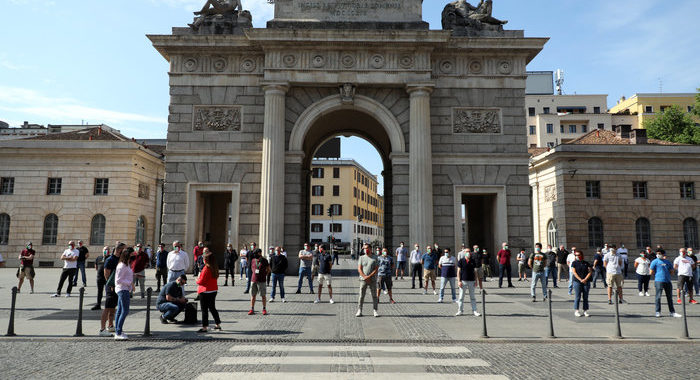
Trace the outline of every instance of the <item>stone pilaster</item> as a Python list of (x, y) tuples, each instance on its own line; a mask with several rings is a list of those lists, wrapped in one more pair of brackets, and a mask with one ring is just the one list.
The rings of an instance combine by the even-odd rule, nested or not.
[(408, 85), (407, 90), (410, 96), (409, 173), (409, 240), (408, 244), (420, 243), (421, 248), (433, 243), (433, 227), (432, 152), (430, 116), (430, 95), (432, 91), (432, 85)]
[(266, 84), (263, 88), (265, 95), (265, 103), (264, 124), (262, 148), (262, 166), (260, 196), (260, 218), (258, 247), (266, 254), (268, 246), (282, 245), (284, 237), (284, 191), (285, 169), (285, 96), (288, 88), (285, 83)]

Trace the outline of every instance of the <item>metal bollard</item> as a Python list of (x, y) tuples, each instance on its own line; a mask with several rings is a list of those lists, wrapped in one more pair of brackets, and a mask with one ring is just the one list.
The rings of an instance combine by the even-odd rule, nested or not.
[(18, 291), (18, 287), (13, 287), (12, 290), (11, 309), (7, 332), (4, 336), (16, 336), (15, 332), (14, 331), (14, 320), (15, 312), (16, 300), (16, 296)]
[(152, 291), (153, 291), (151, 287), (150, 286), (147, 290), (146, 312), (146, 318), (144, 331), (143, 335), (144, 337), (148, 337), (152, 336), (151, 332), (150, 331), (150, 308), (152, 296)]
[(616, 289), (615, 296), (614, 294), (615, 300), (615, 307), (616, 329), (616, 334), (613, 338), (619, 339), (623, 339), (622, 335), (620, 322), (619, 307), (619, 297), (620, 289)]
[(548, 288), (548, 300), (549, 320), (550, 330), (549, 334), (549, 338), (556, 338), (554, 331), (553, 319), (552, 310), (552, 290)]
[(79, 302), (78, 317), (76, 329), (76, 334), (75, 332), (74, 337), (80, 337), (84, 336), (82, 329), (83, 306), (83, 305), (85, 289), (86, 288), (82, 287), (79, 290)]
[(482, 291), (482, 318), (483, 326), (481, 338), (489, 338), (488, 334), (487, 333), (486, 314), (485, 303), (486, 296), (486, 292), (483, 288)]
[(683, 318), (682, 331), (681, 338), (686, 339), (690, 339), (689, 334), (687, 322), (686, 300), (686, 291), (684, 290), (680, 293), (682, 293), (682, 308)]

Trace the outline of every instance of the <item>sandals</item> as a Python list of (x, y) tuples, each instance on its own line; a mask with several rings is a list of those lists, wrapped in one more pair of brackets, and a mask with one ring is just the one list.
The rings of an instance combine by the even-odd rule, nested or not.
[(198, 331), (197, 329), (197, 333), (207, 333), (208, 331), (207, 329), (201, 328)]

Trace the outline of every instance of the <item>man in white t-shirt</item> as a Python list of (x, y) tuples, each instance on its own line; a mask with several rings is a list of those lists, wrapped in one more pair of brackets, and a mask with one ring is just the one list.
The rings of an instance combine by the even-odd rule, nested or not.
[(610, 249), (607, 254), (604, 255), (603, 259), (603, 263), (606, 269), (607, 275), (606, 277), (608, 285), (608, 303), (612, 305), (612, 289), (614, 285), (617, 290), (620, 303), (624, 303), (623, 298), (623, 278), (622, 274), (623, 262), (622, 258), (619, 256), (615, 250)]
[(693, 273), (696, 267), (695, 261), (688, 256), (685, 248), (681, 248), (679, 251), (679, 256), (674, 260), (673, 265), (678, 274), (677, 293), (677, 303), (681, 304), (681, 291), (683, 291), (684, 287), (687, 287), (687, 293), (690, 299), (689, 303), (693, 304), (697, 304), (693, 297)]
[(572, 247), (569, 254), (567, 256), (566, 262), (568, 269), (569, 276), (568, 285), (568, 293), (569, 295), (573, 295), (573, 277), (572, 266), (575, 261), (576, 261), (575, 250), (576, 252), (576, 247)]
[(65, 281), (68, 278), (68, 283), (66, 293), (66, 297), (70, 297), (73, 286), (72, 283), (72, 278), (77, 274), (77, 262), (79, 255), (79, 251), (75, 248), (75, 244), (73, 241), (69, 241), (67, 249), (62, 254), (61, 258), (64, 262), (63, 268), (56, 293), (51, 296), (54, 297), (59, 297)]
[(628, 253), (629, 253), (627, 249), (625, 248), (624, 244), (620, 243), (620, 248), (617, 249), (617, 253), (623, 260), (623, 272), (624, 278), (627, 278), (628, 270), (628, 259), (629, 261)]

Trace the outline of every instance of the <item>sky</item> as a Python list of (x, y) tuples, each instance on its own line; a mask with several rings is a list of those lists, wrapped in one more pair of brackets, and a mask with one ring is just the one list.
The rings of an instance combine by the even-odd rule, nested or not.
[[(172, 26), (183, 26), (192, 21), (192, 12), (204, 5), (204, 0), (122, 0), (118, 1), (58, 0), (0, 0), (0, 14), (5, 15), (0, 26), (0, 119), (15, 127), (27, 121), (38, 124), (107, 124), (128, 136), (140, 138), (164, 138), (167, 130), (168, 90), (167, 62), (152, 47), (145, 34), (169, 34)], [(568, 94), (608, 94), (608, 104), (613, 105), (619, 97), (641, 92), (694, 92), (700, 85), (700, 24), (696, 21), (700, 12), (700, 0), (588, 0), (494, 0), (494, 17), (509, 20), (506, 29), (524, 29), (526, 37), (550, 37), (549, 41), (542, 52), (528, 65), (528, 70), (565, 70), (564, 92)], [(365, 154), (368, 147), (358, 143), (343, 143), (342, 156), (357, 159), (372, 172), (382, 171), (380, 157)], [(273, 14), (273, 8), (264, 0), (242, 0), (244, 8), (252, 11), (254, 27), (263, 27)], [(440, 29), (440, 14), (447, 0), (423, 0), (423, 17), (433, 29)]]

